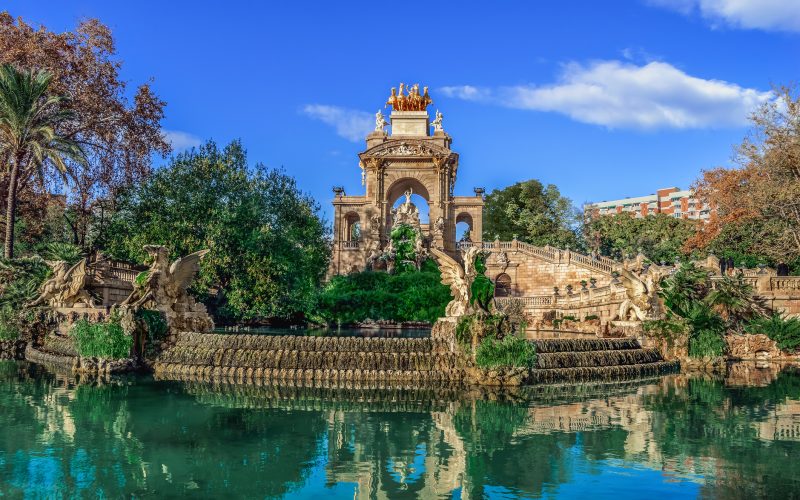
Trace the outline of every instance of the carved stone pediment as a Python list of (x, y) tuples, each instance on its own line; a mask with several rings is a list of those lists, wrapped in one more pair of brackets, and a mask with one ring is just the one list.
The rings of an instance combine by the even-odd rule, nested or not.
[(423, 141), (404, 140), (386, 141), (363, 152), (360, 156), (367, 157), (449, 157), (453, 152), (441, 146)]

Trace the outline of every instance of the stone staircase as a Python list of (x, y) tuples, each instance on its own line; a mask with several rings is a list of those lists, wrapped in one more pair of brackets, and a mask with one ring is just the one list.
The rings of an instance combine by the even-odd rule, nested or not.
[[(464, 356), (449, 352), (450, 342), (433, 338), (376, 338), (296, 336), (244, 335), (178, 333), (171, 346), (160, 353), (153, 364), (156, 377), (163, 379), (202, 380), (225, 379), (245, 383), (267, 380), (301, 382), (312, 384), (350, 382), (387, 382), (408, 384), (414, 386), (460, 384), (468, 380), (474, 369), (469, 368)], [(635, 339), (594, 339), (553, 339), (533, 340), (537, 350), (537, 366), (523, 377), (526, 383), (547, 383), (592, 380), (624, 380), (661, 375), (678, 369), (678, 363), (664, 361), (657, 349), (643, 349)]]
[(679, 364), (675, 361), (665, 361), (657, 349), (649, 348), (642, 348), (637, 340), (628, 338), (620, 339), (595, 339), (550, 339), (534, 340), (537, 352), (537, 365), (531, 374), (533, 383), (545, 383), (588, 380), (613, 380), (640, 378), (670, 373), (678, 370)]
[(173, 345), (159, 354), (153, 366), (156, 376), (167, 378), (197, 377), (202, 378), (233, 378), (241, 380), (262, 379), (320, 381), (390, 381), (425, 383), (463, 380), (463, 369), (457, 367), (457, 357), (446, 354), (437, 341), (429, 338), (379, 338), (249, 335), (178, 333)]

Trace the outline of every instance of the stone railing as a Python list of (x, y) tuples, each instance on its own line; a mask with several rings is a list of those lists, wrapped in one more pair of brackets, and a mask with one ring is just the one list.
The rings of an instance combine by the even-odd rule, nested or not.
[(525, 308), (551, 307), (553, 303), (553, 296), (547, 295), (545, 296), (510, 297), (499, 297), (495, 299), (499, 306), (513, 301), (520, 301)]
[(624, 288), (609, 285), (605, 286), (575, 291), (571, 293), (564, 293), (549, 295), (510, 297), (499, 297), (494, 300), (500, 305), (513, 301), (520, 301), (523, 305), (525, 309), (542, 309), (559, 308), (563, 307), (570, 308), (589, 306), (608, 303), (617, 303), (622, 299), (625, 292)]
[(800, 291), (800, 276), (784, 276), (780, 277), (770, 277), (770, 290), (775, 291)]
[(360, 248), (360, 241), (356, 240), (352, 240), (354, 241), (342, 241), (341, 244), (341, 248), (344, 250), (356, 250)]
[[(569, 250), (563, 250), (548, 246), (540, 247), (516, 240), (509, 242), (503, 242), (499, 241), (483, 243), (483, 249), (489, 251), (517, 251), (552, 263), (563, 264), (574, 263), (585, 268), (602, 273), (609, 276), (618, 264), (611, 259), (597, 256), (593, 257)], [(472, 247), (472, 242), (460, 242), (466, 245), (458, 249)]]

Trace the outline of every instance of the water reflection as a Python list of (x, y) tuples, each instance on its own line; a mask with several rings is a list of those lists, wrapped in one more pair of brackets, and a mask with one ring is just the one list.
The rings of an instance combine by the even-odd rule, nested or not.
[(200, 497), (259, 496), (395, 498), (536, 496), (593, 494), (640, 497), (646, 494), (789, 499), (800, 492), (800, 371), (793, 367), (736, 365), (725, 378), (678, 375), (638, 382), (574, 386), (543, 386), (507, 393), (436, 388), (414, 390), (368, 387), (260, 387), (190, 382), (180, 383), (140, 378), (82, 381), (25, 364), (1, 362), (0, 373), (0, 492), (16, 496), (165, 496), (193, 494)]

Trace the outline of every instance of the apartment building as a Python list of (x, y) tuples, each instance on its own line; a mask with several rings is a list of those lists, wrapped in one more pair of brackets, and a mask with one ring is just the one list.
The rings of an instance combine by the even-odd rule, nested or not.
[(648, 215), (665, 214), (678, 218), (697, 220), (706, 220), (710, 217), (711, 209), (708, 205), (695, 198), (691, 190), (681, 190), (676, 187), (672, 187), (657, 190), (654, 194), (643, 196), (584, 204), (584, 212), (586, 216), (592, 216), (613, 215), (623, 213), (633, 213), (635, 217), (644, 217)]

